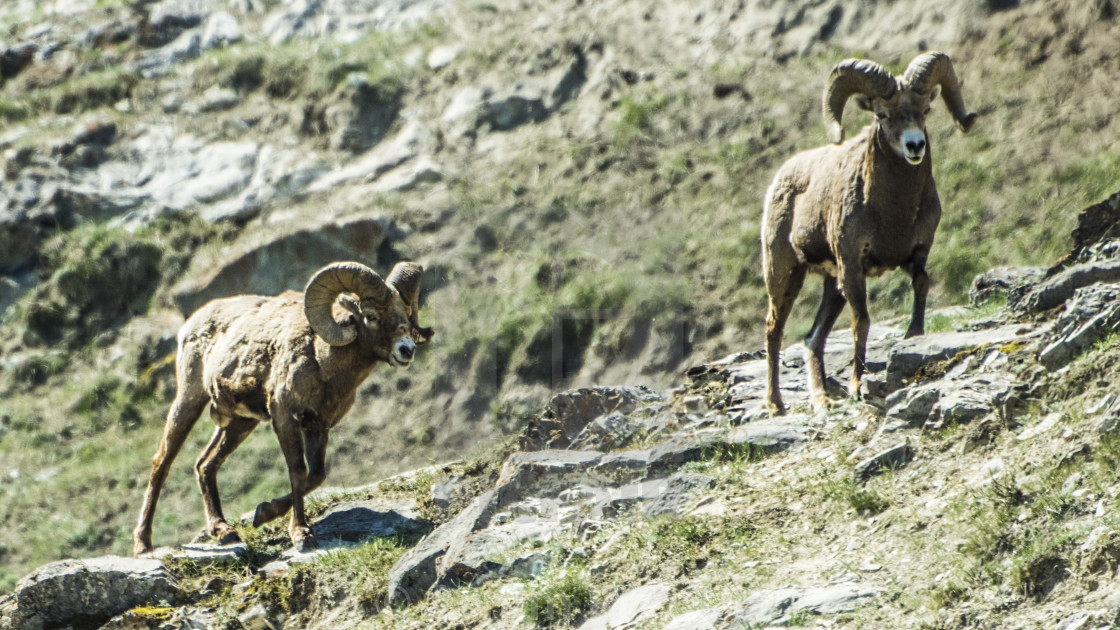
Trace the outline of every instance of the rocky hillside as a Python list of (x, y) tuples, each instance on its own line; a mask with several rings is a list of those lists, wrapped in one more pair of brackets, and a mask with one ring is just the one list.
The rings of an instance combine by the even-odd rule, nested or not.
[[(681, 630), (773, 627), (898, 628), (1111, 628), (1120, 622), (1120, 517), (1115, 469), (1120, 462), (1120, 405), (1112, 375), (1120, 357), (1120, 192), (1081, 214), (1074, 252), (1053, 268), (1000, 268), (977, 278), (971, 305), (934, 312), (931, 334), (904, 340), (900, 321), (876, 326), (871, 338), (866, 396), (818, 413), (809, 411), (801, 352), (790, 347), (782, 363), (791, 415), (766, 419), (764, 360), (745, 352), (691, 368), (681, 386), (660, 393), (644, 387), (585, 387), (557, 394), (510, 445), (479, 458), (423, 469), (364, 487), (316, 492), (313, 529), (323, 548), (303, 554), (290, 550), (284, 525), (239, 526), (247, 543), (221, 546), (203, 542), (165, 547), (141, 559), (111, 556), (49, 563), (23, 579), (0, 605), (0, 629), (67, 628), (462, 628), (572, 627), (600, 630), (642, 627)], [(826, 357), (831, 386), (841, 389), (851, 351), (848, 332), (831, 336)]]
[[(921, 49), (948, 50), (965, 82), (965, 101), (983, 117), (972, 134), (957, 134), (941, 110), (933, 115), (934, 168), (946, 211), (931, 260), (932, 304), (963, 303), (974, 275), (999, 264), (1046, 264), (1069, 250), (1077, 210), (1114, 193), (1120, 165), (1115, 0), (954, 1), (930, 10), (917, 2), (525, 2), (250, 0), (14, 0), (0, 5), (0, 147), (4, 155), (0, 213), (0, 593), (36, 566), (58, 559), (126, 552), (148, 466), (171, 395), (175, 330), (191, 310), (214, 296), (302, 287), (311, 271), (332, 260), (357, 258), (384, 272), (401, 259), (426, 265), (422, 317), (439, 335), (409, 372), (376, 371), (332, 439), (330, 483), (351, 487), (435, 461), (469, 458), (478, 474), (498, 468), (501, 439), (521, 431), (558, 391), (624, 383), (664, 393), (686, 367), (759, 347), (764, 300), (757, 264), (759, 199), (775, 169), (793, 152), (824, 142), (818, 108), (822, 82), (833, 62), (866, 55), (899, 70)], [(274, 438), (259, 430), (222, 469), (227, 510), (236, 514), (284, 490), (285, 478)], [(200, 428), (171, 474), (156, 524), (156, 543), (188, 540), (202, 521), (188, 462), (206, 440)], [(876, 322), (908, 309), (904, 279), (888, 275), (871, 286)], [(815, 300), (806, 294), (789, 332), (794, 340)], [(849, 114), (850, 131), (865, 122)]]

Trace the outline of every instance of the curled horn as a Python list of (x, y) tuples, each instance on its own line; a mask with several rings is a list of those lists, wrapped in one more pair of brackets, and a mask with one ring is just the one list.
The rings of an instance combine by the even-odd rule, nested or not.
[(963, 102), (961, 84), (956, 75), (950, 57), (944, 53), (938, 52), (921, 54), (910, 63), (902, 78), (903, 84), (918, 92), (929, 94), (934, 85), (940, 85), (943, 100), (959, 128), (964, 132), (969, 132), (977, 118), (977, 113), (968, 113)]
[(341, 325), (335, 321), (332, 312), (333, 305), (341, 293), (353, 293), (357, 295), (363, 308), (371, 304), (375, 306), (386, 304), (388, 297), (388, 288), (379, 275), (367, 266), (354, 262), (335, 262), (321, 269), (313, 275), (304, 292), (304, 309), (305, 315), (313, 331), (327, 343), (333, 346), (347, 345), (355, 340), (357, 332), (354, 327)]
[(827, 82), (823, 102), (823, 115), (829, 140), (837, 144), (842, 143), (844, 134), (841, 122), (844, 108), (848, 99), (855, 94), (859, 94), (886, 99), (893, 97), (898, 88), (898, 81), (884, 68), (873, 61), (854, 59), (848, 59), (837, 64), (831, 72)]
[(431, 328), (419, 327), (418, 320), (420, 283), (422, 278), (423, 268), (420, 264), (409, 262), (400, 262), (394, 266), (386, 282), (390, 286), (396, 289), (409, 309), (409, 319), (417, 345), (425, 343), (433, 336), (434, 332)]

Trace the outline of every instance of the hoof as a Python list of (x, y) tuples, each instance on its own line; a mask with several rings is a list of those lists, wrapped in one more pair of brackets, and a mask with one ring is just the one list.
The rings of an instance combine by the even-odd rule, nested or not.
[(292, 536), (293, 548), (300, 553), (306, 553), (314, 550), (318, 548), (318, 544), (313, 534), (309, 530), (307, 532)]
[(214, 537), (218, 542), (218, 544), (222, 545), (237, 544), (243, 542), (237, 531), (232, 528), (227, 526), (227, 528)]
[(776, 402), (769, 402), (767, 406), (768, 406), (769, 416), (773, 418), (783, 416), (787, 413), (784, 404), (780, 400)]
[(136, 557), (152, 552), (153, 548), (151, 544), (140, 541), (135, 541), (133, 552)]
[(812, 406), (815, 411), (823, 411), (831, 408), (837, 403), (833, 399), (826, 395), (822, 394), (813, 397)]

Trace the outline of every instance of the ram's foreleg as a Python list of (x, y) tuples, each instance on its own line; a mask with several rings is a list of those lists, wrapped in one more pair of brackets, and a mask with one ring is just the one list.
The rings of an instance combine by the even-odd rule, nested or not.
[(853, 341), (853, 365), (851, 379), (849, 383), (849, 395), (856, 400), (860, 397), (861, 379), (866, 370), (866, 350), (871, 320), (867, 303), (866, 278), (859, 255), (847, 259), (855, 262), (845, 264), (845, 259), (842, 255), (838, 271), (841, 291), (851, 308)]
[(326, 476), (325, 455), (328, 439), (328, 431), (315, 415), (309, 412), (300, 415), (298, 421), (275, 422), (274, 427), (288, 466), (292, 491), (288, 494), (257, 506), (252, 523), (257, 526), (275, 519), (292, 510), (289, 531), (293, 544), (297, 549), (304, 550), (314, 547), (315, 542), (304, 511), (304, 496), (322, 484)]
[(904, 268), (906, 272), (912, 279), (913, 297), (913, 305), (910, 323), (905, 334), (905, 338), (923, 335), (925, 314), (927, 297), (930, 285), (930, 281), (925, 268), (929, 249), (920, 248), (915, 251), (911, 260)]

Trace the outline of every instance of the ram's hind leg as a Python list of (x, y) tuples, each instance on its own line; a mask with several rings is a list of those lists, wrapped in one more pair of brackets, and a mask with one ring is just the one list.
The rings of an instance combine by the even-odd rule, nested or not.
[(195, 466), (197, 477), (203, 497), (204, 508), (207, 522), (206, 533), (223, 544), (240, 542), (240, 538), (236, 531), (227, 523), (223, 514), (217, 483), (217, 474), (224, 461), (246, 438), (257, 425), (257, 420), (239, 417), (231, 418), (214, 418), (218, 426), (211, 440), (197, 460)]
[(151, 537), (155, 510), (162, 487), (173, 462), (201, 414), (208, 400), (206, 394), (199, 388), (190, 387), (189, 384), (181, 381), (176, 397), (169, 410), (163, 433), (153, 460), (149, 481), (134, 536), (134, 553), (138, 555), (152, 551)]
[(766, 277), (769, 297), (766, 334), (766, 345), (768, 372), (767, 405), (771, 416), (784, 415), (785, 408), (780, 391), (780, 353), (784, 328), (803, 283), (807, 270), (802, 266), (796, 266), (783, 277)]
[(805, 340), (806, 347), (809, 351), (808, 363), (809, 391), (812, 404), (815, 409), (827, 408), (833, 403), (826, 393), (824, 383), (824, 349), (826, 340), (846, 302), (839, 288), (837, 279), (827, 275), (823, 279), (822, 299), (812, 327)]

